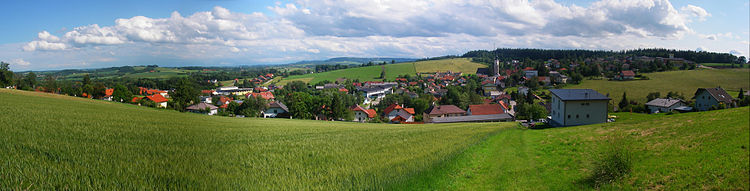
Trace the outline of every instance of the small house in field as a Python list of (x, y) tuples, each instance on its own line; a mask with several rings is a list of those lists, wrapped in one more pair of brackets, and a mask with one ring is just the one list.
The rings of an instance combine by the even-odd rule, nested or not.
[(551, 97), (550, 114), (552, 119), (550, 124), (558, 126), (570, 126), (603, 123), (607, 121), (607, 108), (610, 98), (590, 89), (551, 89), (550, 92), (552, 96)]
[(388, 118), (390, 122), (395, 123), (410, 122), (414, 122), (414, 118), (413, 115), (415, 114), (414, 109), (415, 108), (405, 108), (401, 105), (395, 104), (391, 104), (388, 108), (384, 109), (384, 113)]
[(218, 110), (218, 107), (215, 106), (210, 104), (204, 103), (200, 103), (186, 107), (186, 110), (196, 113), (204, 113), (209, 115), (213, 115), (217, 114)]
[(437, 118), (448, 117), (462, 116), (466, 114), (466, 111), (465, 111), (454, 105), (434, 105), (430, 107), (423, 113), (423, 118), (426, 123), (430, 123), (433, 119)]
[(362, 122), (366, 122), (370, 120), (375, 117), (376, 117), (376, 113), (374, 109), (366, 109), (362, 107), (359, 105), (355, 105), (354, 107), (353, 105), (351, 109), (354, 113), (354, 117), (353, 121)]
[(267, 109), (263, 112), (263, 117), (266, 118), (289, 117), (289, 112), (288, 107), (282, 103), (277, 101), (274, 101), (269, 104)]
[(657, 98), (646, 103), (645, 105), (647, 106), (651, 113), (658, 113), (669, 112), (674, 110), (679, 107), (686, 106), (688, 105), (683, 101), (684, 100), (669, 98)]
[(720, 87), (715, 88), (700, 88), (695, 92), (695, 96), (693, 97), (696, 101), (695, 102), (695, 108), (699, 111), (705, 111), (713, 108), (716, 109), (734, 107), (736, 106), (733, 100), (733, 97), (728, 94), (725, 90)]
[(623, 70), (625, 71), (621, 71), (619, 75), (615, 77), (618, 80), (633, 80), (635, 77), (635, 73), (633, 71), (629, 70)]
[(156, 103), (156, 107), (162, 108), (166, 108), (168, 100), (165, 98), (160, 94), (152, 94), (154, 95), (146, 96), (146, 98)]

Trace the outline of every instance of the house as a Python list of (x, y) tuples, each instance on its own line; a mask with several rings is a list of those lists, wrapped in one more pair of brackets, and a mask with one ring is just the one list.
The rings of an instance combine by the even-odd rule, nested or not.
[(152, 101), (156, 103), (156, 107), (165, 108), (167, 107), (167, 102), (169, 101), (160, 94), (155, 94), (153, 95), (147, 96), (145, 97)]
[(351, 108), (350, 108), (354, 113), (354, 121), (361, 122), (366, 122), (370, 120), (375, 117), (376, 117), (376, 111), (373, 109), (366, 109), (360, 106), (361, 105), (356, 105)]
[(212, 97), (210, 96), (199, 96), (200, 102), (205, 103), (211, 104), (212, 102)]
[(463, 116), (467, 112), (454, 105), (434, 105), (430, 107), (423, 113), (423, 118), (425, 122), (430, 123), (428, 122), (432, 122), (433, 119), (437, 118), (446, 117), (459, 116)]
[(393, 93), (392, 86), (386, 85), (382, 85), (384, 86), (380, 86), (362, 87), (358, 88), (359, 92), (361, 92), (366, 99), (377, 100), (385, 97), (385, 95)]
[(413, 122), (414, 120), (413, 115), (415, 114), (414, 109), (415, 108), (405, 108), (401, 105), (395, 104), (391, 105), (385, 109), (383, 113), (388, 117), (389, 121), (393, 122), (394, 123), (409, 122)]
[(288, 117), (290, 117), (288, 107), (282, 103), (277, 101), (276, 101), (269, 103), (268, 108), (264, 111), (263, 112), (263, 117), (266, 118)]
[(262, 92), (258, 93), (253, 93), (247, 94), (247, 96), (246, 98), (256, 97), (260, 96), (262, 98), (266, 100), (274, 100), (275, 98), (272, 92)]
[(717, 108), (726, 107), (735, 107), (734, 100), (733, 102), (733, 97), (728, 94), (725, 90), (720, 87), (715, 88), (700, 88), (695, 92), (695, 96), (693, 97), (696, 101), (695, 102), (695, 108), (699, 111), (705, 111), (713, 108)]
[(528, 67), (524, 69), (524, 76), (529, 79), (534, 78), (532, 77), (538, 76), (538, 71), (530, 67)]
[(493, 83), (486, 83), (482, 85), (482, 88), (485, 94), (485, 96), (489, 96), (490, 92), (499, 90), (497, 89), (497, 85), (496, 85)]
[(207, 103), (202, 103), (204, 102), (186, 107), (186, 110), (196, 113), (206, 113), (209, 115), (213, 115), (217, 114), (218, 109), (219, 108), (215, 106)]
[(469, 105), (469, 107), (467, 111), (466, 112), (467, 115), (486, 115), (501, 114), (505, 113), (503, 109), (502, 110), (502, 105), (498, 104), (480, 104), (478, 105)]
[(550, 114), (552, 119), (550, 124), (558, 126), (570, 126), (603, 123), (607, 121), (607, 108), (610, 98), (599, 93), (591, 89), (550, 89), (551, 96)]
[(659, 113), (668, 112), (674, 110), (679, 107), (686, 106), (688, 105), (683, 101), (679, 99), (665, 98), (667, 99), (661, 98), (657, 98), (646, 103), (645, 105), (647, 106), (651, 113)]
[(621, 71), (619, 75), (616, 78), (616, 79), (621, 80), (633, 80), (635, 76), (635, 73), (633, 71), (629, 70), (623, 70), (625, 71)]
[(538, 76), (538, 82), (540, 82), (545, 86), (549, 86), (551, 85), (551, 81), (549, 77), (545, 76)]
[(112, 101), (112, 96), (114, 91), (115, 90), (110, 88), (105, 90), (105, 94), (102, 98), (103, 100)]

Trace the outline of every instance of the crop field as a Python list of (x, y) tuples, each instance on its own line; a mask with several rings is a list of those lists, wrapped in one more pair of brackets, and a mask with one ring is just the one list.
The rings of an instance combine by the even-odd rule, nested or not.
[[(593, 89), (605, 95), (609, 93), (609, 97), (613, 99), (615, 103), (620, 102), (623, 92), (627, 92), (628, 99), (635, 100), (643, 104), (646, 100), (646, 96), (651, 92), (660, 92), (663, 97), (670, 91), (678, 92), (684, 94), (686, 99), (690, 99), (698, 88), (709, 88), (719, 86), (728, 91), (735, 92), (739, 92), (740, 87), (744, 90), (750, 89), (750, 70), (744, 69), (724, 69), (718, 70), (703, 69), (699, 70), (689, 70), (649, 73), (643, 75), (651, 78), (647, 80), (619, 81), (597, 80), (591, 80), (585, 79), (581, 84), (566, 86), (565, 89), (575, 89), (580, 88)], [(736, 93), (730, 95), (736, 97)]]
[(79, 190), (151, 190), (155, 189), (190, 190), (194, 189), (235, 190), (270, 188), (285, 190), (347, 190), (378, 189), (404, 182), (428, 169), (447, 162), (467, 148), (504, 129), (516, 127), (515, 123), (493, 123), (422, 125), (365, 124), (349, 122), (330, 122), (303, 120), (232, 118), (187, 113), (95, 100), (32, 92), (0, 89), (0, 161), (0, 189), (21, 189), (42, 190), (64, 189)]
[[(468, 59), (462, 58), (457, 58), (453, 59), (433, 60), (425, 61), (390, 64), (385, 65), (386, 73), (385, 78), (389, 80), (393, 80), (400, 75), (410, 75), (414, 76), (418, 72), (444, 72), (449, 70), (455, 72), (462, 72), (466, 74), (475, 74), (477, 68), (485, 67), (487, 66), (481, 64), (472, 62)], [(361, 81), (380, 81), (383, 79), (379, 79), (381, 72), (381, 66), (370, 66), (366, 67), (360, 67), (319, 73), (291, 76), (278, 83), (282, 85), (295, 80), (304, 81), (310, 83), (315, 83), (326, 80), (330, 81), (334, 81), (339, 78), (358, 79)]]
[[(654, 115), (625, 113), (614, 113), (620, 118), (613, 123), (536, 130), (515, 128), (506, 129), (464, 152), (454, 160), (424, 173), (396, 187), (400, 190), (586, 190), (596, 188), (603, 190), (750, 190), (750, 151), (750, 107), (723, 110), (669, 115), (659, 114)], [(620, 151), (630, 162), (630, 172), (615, 180), (598, 184), (592, 181), (592, 175), (599, 165), (609, 161), (606, 157), (614, 151)]]

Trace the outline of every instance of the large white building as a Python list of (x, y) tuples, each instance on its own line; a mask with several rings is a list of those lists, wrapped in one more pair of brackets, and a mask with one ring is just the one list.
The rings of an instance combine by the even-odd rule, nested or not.
[(551, 89), (550, 91), (552, 95), (550, 108), (551, 108), (550, 114), (552, 118), (551, 124), (558, 126), (570, 126), (603, 123), (607, 121), (607, 108), (610, 98), (607, 97), (591, 89)]

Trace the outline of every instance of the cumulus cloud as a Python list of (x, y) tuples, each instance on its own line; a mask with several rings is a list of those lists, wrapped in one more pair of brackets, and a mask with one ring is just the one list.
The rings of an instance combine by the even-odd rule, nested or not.
[[(550, 0), (444, 1), (351, 0), (347, 1), (326, 0), (320, 1), (300, 0), (285, 4), (279, 2), (267, 8), (274, 14), (232, 12), (224, 7), (215, 7), (209, 11), (194, 13), (184, 16), (175, 11), (167, 18), (153, 18), (142, 16), (116, 19), (113, 26), (102, 26), (95, 24), (76, 27), (67, 31), (56, 32), (57, 36), (46, 31), (40, 32), (35, 40), (25, 44), (22, 49), (28, 52), (41, 50), (51, 52), (56, 50), (99, 51), (101, 55), (120, 56), (130, 55), (121, 47), (139, 47), (130, 49), (152, 57), (175, 59), (234, 59), (214, 62), (241, 63), (242, 59), (257, 62), (273, 62), (341, 56), (377, 56), (426, 57), (460, 53), (470, 50), (492, 48), (494, 42), (500, 47), (619, 49), (646, 46), (657, 47), (648, 40), (644, 43), (638, 43), (632, 39), (680, 39), (685, 33), (697, 35), (686, 25), (696, 19), (701, 20), (711, 15), (700, 7), (689, 5), (676, 10), (668, 0), (601, 0), (586, 6), (566, 5)], [(716, 39), (717, 35), (702, 37)]]
[(18, 58), (19, 59), (15, 59), (11, 61), (11, 64), (14, 64), (22, 66), (29, 66), (30, 64), (30, 63), (22, 59)]

